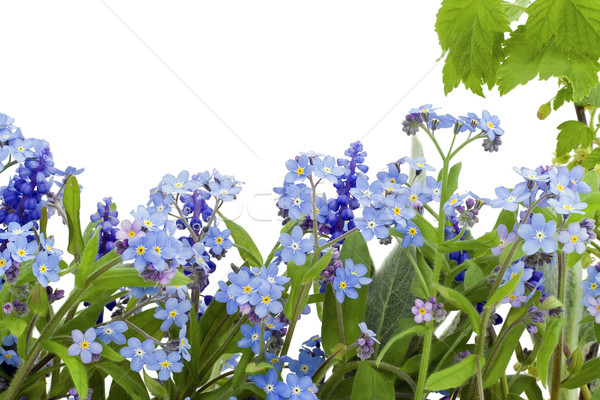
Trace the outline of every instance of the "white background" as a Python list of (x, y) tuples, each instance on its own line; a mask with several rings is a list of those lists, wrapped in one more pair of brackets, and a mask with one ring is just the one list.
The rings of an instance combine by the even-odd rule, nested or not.
[[(533, 82), (500, 98), (495, 89), (482, 98), (460, 88), (444, 97), (441, 73), (443, 63), (433, 23), (441, 1), (319, 1), (285, 2), (281, 1), (173, 2), (141, 1), (6, 2), (1, 5), (3, 58), (0, 68), (0, 111), (14, 117), (26, 136), (49, 140), (57, 167), (75, 166), (87, 169), (78, 178), (84, 189), (82, 196), (82, 220), (95, 211), (95, 202), (111, 195), (124, 219), (136, 205), (146, 203), (148, 192), (167, 172), (175, 175), (184, 168), (193, 173), (216, 168), (247, 183), (237, 203), (224, 210), (254, 236), (261, 251), (266, 254), (277, 239), (280, 226), (270, 189), (280, 185), (286, 172), (284, 162), (303, 150), (341, 156), (351, 141), (363, 140), (372, 176), (390, 162), (410, 153), (410, 140), (401, 130), (401, 122), (409, 109), (429, 102), (456, 116), (485, 109), (499, 116), (505, 133), (499, 154), (485, 153), (478, 141), (458, 158), (463, 161), (461, 191), (472, 190), (483, 197), (493, 197), (496, 185), (513, 186), (520, 178), (512, 170), (513, 165), (532, 167), (551, 163), (558, 123), (575, 117), (570, 106), (540, 122), (536, 117), (537, 108), (555, 96), (557, 81)], [(489, 210), (480, 229), (483, 233), (491, 228), (496, 210)], [(432, 147), (425, 142), (427, 160), (439, 168), (440, 163)], [(233, 253), (222, 264), (216, 275), (225, 275), (229, 262), (239, 261)], [(377, 264), (387, 252), (372, 242)], [(54, 234), (66, 237), (66, 230)]]

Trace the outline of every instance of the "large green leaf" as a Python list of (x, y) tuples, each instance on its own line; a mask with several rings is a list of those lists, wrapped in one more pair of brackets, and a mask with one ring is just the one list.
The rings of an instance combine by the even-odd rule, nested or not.
[(509, 31), (509, 23), (504, 10), (502, 1), (490, 0), (444, 0), (438, 13), (435, 28), (443, 51), (447, 53), (443, 75), (445, 93), (451, 92), (462, 81), (466, 88), (483, 97), (482, 85), (487, 84), (490, 88), (495, 84), (497, 70), (504, 57), (502, 46), (504, 39), (504, 32)]
[(376, 332), (383, 346), (390, 340), (396, 328), (396, 322), (402, 318), (413, 318), (410, 309), (414, 302), (414, 297), (411, 291), (411, 287), (414, 275), (414, 270), (406, 252), (412, 250), (402, 248), (400, 244), (396, 244), (381, 266), (372, 277), (373, 280), (369, 286), (367, 300), (366, 324)]
[(572, 120), (573, 121), (566, 121), (557, 126), (560, 131), (557, 142), (556, 155), (559, 157), (568, 153), (572, 150), (582, 147), (583, 148), (590, 146), (595, 138), (595, 133), (585, 124), (581, 122)]
[(388, 379), (370, 365), (366, 363), (360, 363), (355, 376), (352, 388), (351, 400), (391, 400), (395, 399), (394, 383), (392, 379)]
[(479, 334), (480, 330), (481, 318), (479, 314), (475, 308), (470, 301), (457, 291), (450, 288), (445, 287), (441, 285), (436, 285), (437, 290), (444, 299), (444, 300), (453, 305), (460, 310), (464, 312), (468, 315), (472, 328), (475, 333)]
[(118, 365), (108, 361), (103, 361), (97, 367), (110, 375), (113, 379), (113, 383), (119, 385), (126, 391), (129, 398), (140, 400), (149, 400), (148, 392), (139, 374), (130, 370), (127, 362)]

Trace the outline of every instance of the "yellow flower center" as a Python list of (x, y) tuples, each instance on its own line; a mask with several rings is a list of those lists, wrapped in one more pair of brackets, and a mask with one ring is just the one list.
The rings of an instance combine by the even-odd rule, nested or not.
[(410, 197), (410, 201), (414, 202), (417, 201), (418, 197), (417, 195), (413, 194)]
[(276, 358), (271, 359), (271, 363), (274, 364), (278, 363), (279, 361), (279, 359), (275, 357)]
[(417, 234), (417, 230), (413, 227), (411, 227), (408, 232), (410, 236), (413, 236)]
[(266, 324), (266, 326), (270, 329), (274, 329), (274, 325), (270, 323)]
[(573, 235), (572, 237), (571, 235), (571, 240), (569, 240), (573, 243), (577, 243), (578, 241), (578, 237), (577, 235)]
[(80, 345), (82, 349), (88, 349), (90, 345), (90, 343), (89, 342), (84, 340), (85, 341), (82, 341)]
[(564, 189), (563, 186), (559, 184), (558, 183), (557, 188), (561, 193)]
[(161, 253), (161, 249), (157, 246), (154, 246), (153, 248), (156, 252), (160, 254)]
[(2, 259), (0, 259), (0, 267), (1, 267), (5, 266), (6, 262), (6, 260)]
[(512, 279), (518, 274), (516, 273), (511, 273), (510, 278), (508, 279)]
[(269, 304), (271, 300), (269, 296), (265, 296), (263, 297), (262, 298), (262, 302), (265, 304)]
[(593, 290), (597, 288), (597, 284), (596, 283), (592, 283), (590, 286), (591, 289)]
[(398, 207), (395, 207), (393, 210), (395, 214), (395, 215), (399, 215), (401, 211), (402, 210)]
[(419, 314), (423, 315), (427, 313), (425, 312), (427, 312), (425, 308), (420, 308), (419, 310)]
[(171, 318), (175, 318), (173, 317), (177, 316), (177, 311), (173, 310), (174, 311), (170, 311), (169, 316)]
[(597, 310), (600, 311), (600, 304), (598, 305), (597, 306)]
[(223, 242), (223, 241), (222, 237), (217, 237), (215, 241), (216, 241), (217, 244), (222, 244)]
[(248, 284), (248, 286), (245, 286), (244, 289), (243, 289), (246, 294), (248, 294), (252, 292), (252, 286), (251, 288)]
[(24, 256), (26, 253), (23, 249), (19, 249), (18, 252), (18, 253), (20, 256)]
[(136, 233), (134, 231), (130, 231), (128, 234), (129, 237), (135, 237)]
[(40, 266), (40, 272), (42, 273), (46, 273), (47, 271), (47, 267), (45, 265), (41, 265), (43, 266)]
[(516, 300), (518, 298), (513, 294), (512, 294), (508, 297), (512, 300)]
[(296, 171), (298, 175), (302, 175), (304, 172), (304, 168), (300, 167), (298, 167), (297, 171)]
[(345, 290), (347, 286), (346, 282), (341, 282), (340, 284), (340, 288), (343, 290)]
[(161, 364), (162, 367), (164, 368), (168, 368), (170, 365), (171, 364), (167, 361), (163, 361)]
[(452, 199), (450, 202), (451, 205), (455, 204), (457, 201), (457, 199)]
[(390, 181), (392, 183), (396, 183), (396, 180), (393, 178), (391, 178)]
[(138, 255), (142, 255), (144, 254), (146, 249), (145, 248), (145, 247), (141, 245), (136, 248), (136, 252)]
[(180, 341), (180, 346), (184, 346), (184, 340), (186, 340), (182, 338)]
[(494, 125), (490, 122), (487, 123), (487, 124), (490, 129), (493, 129), (494, 127)]

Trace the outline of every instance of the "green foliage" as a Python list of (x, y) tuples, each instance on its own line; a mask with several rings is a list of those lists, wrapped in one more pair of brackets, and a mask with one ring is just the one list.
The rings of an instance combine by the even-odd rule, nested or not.
[(43, 348), (48, 351), (57, 355), (65, 364), (69, 372), (74, 385), (79, 393), (87, 393), (88, 389), (87, 375), (85, 367), (79, 358), (79, 357), (70, 356), (67, 352), (67, 348), (55, 342), (47, 340), (40, 343)]
[(442, 49), (447, 55), (443, 72), (445, 93), (448, 93), (458, 86), (461, 81), (469, 89), (475, 93), (483, 96), (482, 85), (487, 85), (491, 88), (496, 83), (498, 69), (504, 57), (504, 52), (502, 46), (505, 32), (509, 31), (509, 22), (504, 10), (503, 2), (494, 0), (444, 0), (438, 13), (435, 27)]
[(557, 138), (557, 142), (556, 155), (560, 157), (561, 156), (568, 153), (572, 150), (581, 147), (587, 147), (591, 145), (595, 137), (595, 133), (586, 125), (578, 121), (567, 121), (560, 124), (558, 128), (560, 132)]
[(92, 270), (92, 266), (94, 262), (98, 252), (100, 230), (97, 230), (93, 235), (90, 241), (88, 241), (83, 251), (81, 262), (75, 277), (75, 282), (77, 287), (82, 287), (90, 275), (90, 271)]
[[(426, 382), (426, 389), (436, 391), (458, 387), (462, 385), (465, 381), (475, 374), (476, 370), (476, 355), (470, 355), (448, 368), (432, 373), (428, 378)], [(480, 360), (480, 365), (483, 365), (483, 360)]]
[(63, 195), (63, 203), (67, 217), (69, 231), (68, 252), (75, 256), (77, 261), (83, 248), (83, 239), (81, 231), (80, 216), (79, 217), (80, 205), (80, 190), (78, 182), (75, 176), (70, 176), (65, 185)]
[[(328, 285), (325, 295), (323, 306), (323, 321), (334, 321), (331, 323), (323, 323), (321, 329), (322, 343), (326, 352), (331, 354), (337, 343), (343, 343), (348, 345), (356, 341), (362, 334), (358, 324), (365, 321), (367, 308), (367, 294), (370, 290), (369, 285), (364, 285), (357, 291), (359, 295), (358, 299), (352, 299), (346, 298), (341, 305), (344, 333), (344, 340), (341, 340), (337, 322), (338, 318), (336, 305), (337, 301), (330, 285)], [(366, 266), (368, 271), (366, 275), (370, 277), (373, 273), (374, 267), (367, 244), (360, 232), (355, 232), (346, 238), (341, 249), (339, 258), (343, 263), (347, 259), (352, 259), (355, 265), (362, 264)], [(353, 350), (345, 356), (350, 357), (357, 352)]]
[(396, 321), (402, 318), (412, 317), (410, 309), (414, 301), (414, 297), (410, 290), (414, 275), (414, 271), (406, 252), (412, 250), (402, 248), (398, 243), (386, 258), (382, 265), (373, 276), (368, 290), (366, 320), (367, 326), (376, 332), (378, 338), (384, 346), (391, 338), (396, 327)]
[(352, 388), (351, 400), (391, 400), (395, 399), (395, 393), (393, 379), (387, 378), (369, 364), (365, 363), (360, 363), (355, 376)]
[(475, 333), (479, 334), (480, 330), (481, 318), (479, 314), (471, 302), (460, 293), (458, 291), (436, 284), (435, 286), (440, 294), (444, 299), (447, 302), (451, 304), (468, 315), (472, 328)]
[(230, 231), (233, 239), (240, 255), (246, 264), (246, 265), (259, 267), (263, 265), (263, 261), (257, 246), (256, 245), (249, 234), (239, 225), (221, 215), (221, 217)]
[(542, 384), (546, 387), (546, 381), (550, 357), (558, 342), (560, 333), (565, 321), (563, 318), (553, 318), (548, 321), (545, 331), (541, 347), (537, 359), (537, 367), (539, 376)]

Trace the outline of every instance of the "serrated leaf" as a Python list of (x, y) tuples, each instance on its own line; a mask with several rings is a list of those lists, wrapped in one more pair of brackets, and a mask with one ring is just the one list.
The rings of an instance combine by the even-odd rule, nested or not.
[(547, 43), (554, 41), (563, 49), (591, 55), (597, 59), (600, 55), (600, 6), (597, 2), (586, 0), (535, 0), (527, 10), (528, 16), (527, 25), (531, 32), (538, 40), (538, 48), (542, 47)]
[(582, 166), (583, 166), (588, 169), (594, 169), (596, 165), (600, 164), (600, 148), (595, 148), (582, 162)]
[(509, 22), (504, 11), (502, 1), (490, 0), (444, 0), (438, 14), (435, 28), (443, 51), (448, 51), (443, 72), (446, 94), (449, 88), (456, 87), (457, 80), (462, 81), (466, 88), (483, 97), (482, 85), (487, 84), (490, 88), (495, 84), (497, 70), (504, 57), (502, 46), (504, 39), (504, 32), (509, 31)]
[[(469, 355), (459, 362), (445, 369), (433, 373), (428, 377), (425, 385), (428, 390), (436, 391), (454, 388), (461, 386), (465, 381), (475, 374), (477, 370), (476, 365), (476, 355)], [(483, 360), (480, 360), (480, 365), (484, 364)]]
[(560, 157), (561, 156), (568, 153), (572, 150), (582, 147), (583, 148), (590, 146), (595, 138), (594, 132), (586, 125), (581, 122), (572, 120), (573, 121), (565, 121), (558, 126), (560, 132), (557, 138), (557, 142), (556, 155)]
[(565, 102), (569, 102), (572, 101), (573, 93), (572, 89), (570, 85), (561, 88), (557, 93), (553, 101), (553, 109), (556, 110), (562, 106)]
[(508, 20), (511, 22), (517, 21), (525, 11), (527, 6), (530, 4), (530, 0), (517, 0), (513, 3), (503, 2), (503, 6)]

